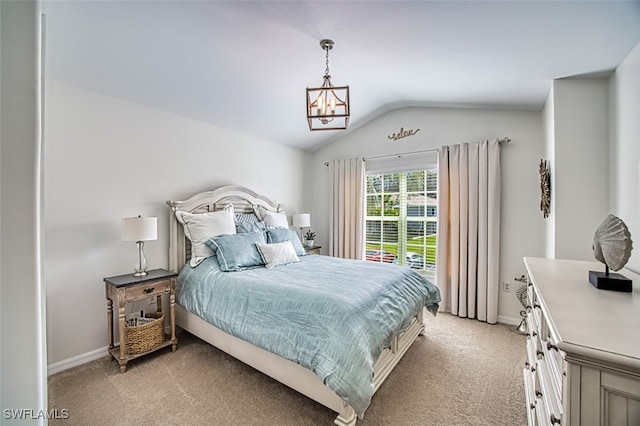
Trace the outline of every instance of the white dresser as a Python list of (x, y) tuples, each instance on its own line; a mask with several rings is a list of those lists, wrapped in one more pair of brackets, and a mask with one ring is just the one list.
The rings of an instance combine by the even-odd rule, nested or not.
[(527, 344), (527, 361), (523, 371), (529, 425), (617, 425), (640, 426), (640, 276), (625, 270), (619, 272), (633, 280), (633, 293), (627, 293), (596, 289), (589, 281), (588, 270), (603, 270), (603, 265), (596, 262), (534, 258), (526, 257), (524, 261), (528, 273)]

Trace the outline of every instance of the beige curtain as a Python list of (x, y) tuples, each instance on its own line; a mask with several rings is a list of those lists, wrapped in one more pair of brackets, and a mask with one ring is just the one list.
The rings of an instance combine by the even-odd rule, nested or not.
[(444, 310), (461, 317), (475, 318), (490, 323), (496, 323), (498, 310), (500, 220), (501, 189), (500, 184), (500, 142), (496, 139), (475, 143), (439, 147), (438, 152), (438, 212), (436, 276), (443, 298), (441, 306)]
[(329, 164), (330, 172), (330, 213), (329, 256), (354, 259), (362, 259), (364, 254), (364, 213), (365, 179), (364, 161), (362, 157), (342, 160), (335, 160)]

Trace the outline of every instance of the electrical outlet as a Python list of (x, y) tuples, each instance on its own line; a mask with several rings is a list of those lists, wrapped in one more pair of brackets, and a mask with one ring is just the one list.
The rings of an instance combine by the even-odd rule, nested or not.
[(510, 292), (511, 290), (511, 284), (509, 282), (505, 281), (503, 281), (503, 291), (506, 292)]

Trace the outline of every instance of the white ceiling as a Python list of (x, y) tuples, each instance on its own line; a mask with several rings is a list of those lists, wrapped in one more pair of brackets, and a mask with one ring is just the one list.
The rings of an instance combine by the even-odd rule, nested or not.
[(330, 37), (336, 44), (329, 57), (333, 85), (350, 85), (352, 115), (348, 131), (387, 111), (406, 106), (491, 106), (540, 109), (548, 95), (552, 79), (613, 70), (640, 39), (640, 1), (323, 1), (76, 1), (44, 1), (43, 8), (46, 18), (47, 76), (62, 82), (313, 152), (345, 131), (310, 132), (305, 117), (305, 88), (320, 86), (325, 67), (324, 53), (318, 41)]

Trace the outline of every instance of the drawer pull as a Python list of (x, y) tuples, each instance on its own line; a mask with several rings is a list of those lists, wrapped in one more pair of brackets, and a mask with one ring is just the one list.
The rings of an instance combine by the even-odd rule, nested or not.
[(155, 288), (153, 287), (149, 288), (147, 288), (142, 291), (146, 294), (148, 294), (154, 291)]
[(547, 349), (549, 350), (553, 350), (558, 351), (558, 350), (557, 346), (553, 345), (551, 342), (547, 342)]
[(551, 414), (550, 417), (551, 424), (561, 424), (561, 420), (560, 418), (556, 418), (554, 414)]

